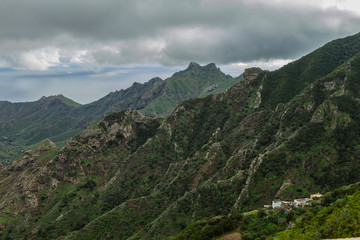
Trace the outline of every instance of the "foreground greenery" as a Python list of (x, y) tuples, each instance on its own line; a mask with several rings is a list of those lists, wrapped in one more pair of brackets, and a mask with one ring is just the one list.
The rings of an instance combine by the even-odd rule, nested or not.
[(194, 223), (190, 225), (184, 230), (179, 234), (169, 239), (173, 240), (182, 240), (191, 239), (204, 240), (211, 239), (217, 236), (219, 236), (225, 233), (233, 230), (238, 227), (240, 223), (244, 221), (243, 215), (239, 214), (232, 214), (228, 216), (222, 216), (214, 218), (209, 219), (205, 219), (201, 221)]
[[(190, 225), (174, 237), (169, 240), (195, 240), (216, 239), (226, 235), (226, 233), (238, 233), (243, 240), (259, 239), (276, 240), (301, 239), (325, 239), (355, 237), (360, 237), (360, 183), (358, 183), (337, 189), (326, 194), (321, 199), (312, 201), (310, 206), (303, 208), (295, 208), (287, 212), (279, 209), (269, 210), (262, 209), (242, 214), (238, 213), (232, 213), (226, 216), (220, 216), (213, 218), (201, 220)], [(292, 226), (291, 230), (288, 226)]]
[(300, 220), (295, 225), (293, 229), (284, 231), (276, 234), (274, 237), (268, 237), (269, 240), (301, 239), (323, 239), (359, 237), (360, 235), (360, 189), (359, 184), (356, 184), (339, 189), (329, 193), (316, 205), (314, 207), (310, 208), (302, 215)]
[(266, 211), (262, 209), (243, 214), (237, 213), (233, 213), (226, 216), (219, 216), (215, 218), (205, 219), (190, 225), (178, 234), (169, 240), (200, 240), (215, 239), (228, 233), (232, 233), (239, 232), (243, 240), (260, 239), (264, 239), (268, 236), (285, 229), (288, 221), (293, 220), (293, 215), (289, 214), (284, 214), (284, 212), (280, 210), (276, 210)]

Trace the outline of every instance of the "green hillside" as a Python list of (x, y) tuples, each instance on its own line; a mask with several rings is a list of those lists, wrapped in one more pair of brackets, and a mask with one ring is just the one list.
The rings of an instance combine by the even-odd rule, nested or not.
[(307, 210), (291, 230), (283, 231), (276, 234), (272, 237), (267, 238), (268, 240), (303, 239), (328, 239), (343, 238), (360, 237), (360, 222), (359, 218), (360, 214), (360, 189), (359, 184), (353, 184), (355, 185), (346, 186), (340, 189), (337, 189), (325, 195), (321, 200), (319, 204)]
[[(61, 150), (48, 141), (25, 153), (8, 167), (0, 171), (0, 231), (11, 239), (167, 239), (179, 233), (187, 227), (218, 236), (234, 230), (234, 226), (240, 223), (244, 239), (264, 238), (284, 229), (289, 221), (295, 221), (293, 215), (302, 215), (304, 212), (296, 212), (288, 217), (280, 212), (251, 211), (270, 203), (274, 199), (291, 199), (307, 197), (314, 192), (328, 192), (343, 186), (360, 181), (360, 168), (359, 159), (360, 139), (358, 135), (360, 124), (359, 86), (360, 76), (360, 53), (356, 53), (324, 75), (308, 84), (289, 100), (271, 107), (270, 100), (264, 97), (265, 87), (270, 76), (275, 73), (255, 68), (245, 70), (242, 81), (236, 83), (224, 93), (186, 100), (176, 107), (168, 117), (149, 118), (134, 110), (125, 110), (111, 114), (71, 139)], [(356, 191), (354, 201), (344, 200), (343, 205), (357, 203)], [(281, 86), (274, 85), (273, 92), (280, 92)], [(185, 73), (191, 72), (196, 65), (191, 64)], [(252, 213), (232, 216), (228, 213), (239, 213), (250, 212)], [(322, 206), (329, 207), (333, 199)], [(286, 66), (277, 72), (287, 71)], [(211, 224), (206, 222), (197, 222), (210, 219)], [(344, 40), (338, 40), (339, 48)], [(341, 192), (335, 198), (342, 198)]]
[(360, 33), (342, 39), (338, 39), (328, 43), (322, 47), (296, 61), (290, 63), (280, 69), (270, 73), (267, 76), (267, 80), (263, 82), (262, 101), (263, 106), (270, 106), (274, 107), (278, 104), (287, 102), (304, 89), (307, 85), (324, 76), (332, 72), (337, 67), (356, 54), (360, 51)]

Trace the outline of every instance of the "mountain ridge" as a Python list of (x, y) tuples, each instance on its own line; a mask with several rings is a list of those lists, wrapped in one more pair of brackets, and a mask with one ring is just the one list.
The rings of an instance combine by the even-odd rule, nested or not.
[(306, 85), (321, 77), (331, 73), (336, 67), (355, 55), (360, 51), (360, 33), (354, 35), (338, 39), (330, 42), (303, 57), (284, 66), (280, 69), (272, 72), (267, 76), (268, 78), (263, 87), (264, 88), (262, 97), (263, 103), (267, 106), (275, 107), (279, 103), (283, 103), (288, 101), (301, 91)]
[[(189, 64), (188, 68), (164, 80), (160, 78), (154, 78), (142, 84), (136, 82), (128, 88), (110, 93), (98, 100), (88, 104), (80, 105), (72, 100), (61, 95), (51, 96), (40, 99), (34, 102), (16, 103), (0, 103), (1, 108), (0, 113), (0, 135), (12, 140), (12, 145), (8, 141), (0, 143), (0, 162), (7, 164), (22, 151), (27, 149), (44, 139), (49, 138), (61, 147), (73, 136), (85, 129), (89, 124), (93, 124), (110, 113), (119, 111), (127, 108), (138, 110), (149, 116), (155, 116), (168, 115), (177, 104), (186, 99), (193, 97), (198, 97), (213, 93), (224, 91), (234, 83), (242, 79), (241, 77), (233, 78), (231, 76), (223, 74), (213, 63), (203, 67), (194, 62)], [(184, 88), (185, 85), (191, 85), (191, 88)], [(39, 136), (33, 139), (32, 135)], [(49, 107), (54, 110), (49, 112)]]

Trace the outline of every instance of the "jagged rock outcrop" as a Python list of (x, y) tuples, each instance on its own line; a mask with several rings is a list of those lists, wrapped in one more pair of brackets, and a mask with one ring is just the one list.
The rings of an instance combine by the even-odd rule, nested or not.
[(246, 82), (248, 84), (252, 81), (257, 78), (262, 71), (260, 68), (248, 68), (244, 70), (243, 77), (244, 82)]
[(47, 139), (37, 145), (31, 150), (24, 152), (22, 156), (12, 163), (8, 168), (9, 171), (22, 171), (35, 166), (33, 165), (37, 162), (36, 161), (40, 156), (42, 153), (50, 151), (56, 149), (56, 146), (51, 140)]

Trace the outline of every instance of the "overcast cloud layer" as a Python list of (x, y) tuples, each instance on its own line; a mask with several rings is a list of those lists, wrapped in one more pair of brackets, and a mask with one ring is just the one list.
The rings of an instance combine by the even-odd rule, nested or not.
[(330, 39), (354, 33), (360, 30), (360, 16), (348, 11), (334, 8), (323, 9), (320, 5), (311, 4), (305, 1), (233, 0), (184, 0), (180, 1), (158, 0), (64, 0), (60, 1), (38, 0), (2, 0), (0, 8), (0, 51), (1, 65), (10, 67), (43, 70), (51, 66), (58, 65), (64, 62), (83, 63), (110, 64), (115, 65), (133, 63), (159, 63), (167, 65), (181, 65), (193, 60), (201, 62), (215, 62), (219, 64), (278, 58), (287, 59), (297, 57), (301, 54)]
[[(219, 65), (225, 65), (224, 69), (238, 68), (252, 62), (263, 62), (295, 59), (331, 40), (360, 32), (360, 8), (357, 0), (324, 0), (316, 1), (297, 0), (293, 1), (279, 0), (110, 0), (0, 0), (0, 66), (18, 70), (27, 70), (54, 71), (51, 67), (64, 68), (75, 65), (89, 67), (120, 66), (130, 64), (145, 65), (152, 64), (184, 66), (192, 60), (202, 63), (214, 62)], [(4, 98), (2, 94), (0, 89), (0, 100)]]

